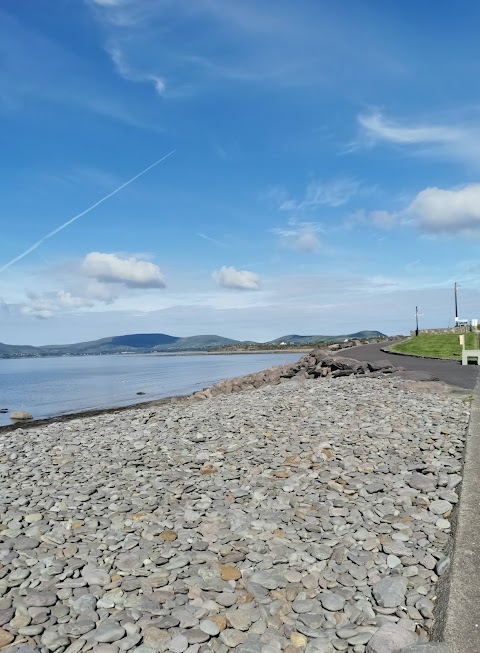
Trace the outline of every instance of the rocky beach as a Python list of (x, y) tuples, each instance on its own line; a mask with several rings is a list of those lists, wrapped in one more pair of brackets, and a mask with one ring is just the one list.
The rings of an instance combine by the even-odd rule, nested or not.
[(15, 653), (53, 652), (220, 653), (389, 653), (443, 650), (430, 641), (439, 583), (448, 574), (451, 524), (462, 476), (462, 458), (470, 405), (438, 383), (416, 381), (387, 365), (328, 358), (314, 352), (295, 365), (220, 384), (186, 400), (0, 432), (0, 647)]

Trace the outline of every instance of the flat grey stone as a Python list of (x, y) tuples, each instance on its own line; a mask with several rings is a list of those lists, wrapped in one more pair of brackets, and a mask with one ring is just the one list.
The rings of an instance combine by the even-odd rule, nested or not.
[(184, 653), (187, 649), (189, 645), (188, 639), (183, 635), (177, 635), (169, 642), (168, 646), (168, 650), (172, 653)]
[(404, 604), (407, 590), (407, 579), (402, 576), (387, 576), (375, 584), (372, 589), (373, 595), (378, 605), (385, 608), (394, 608)]
[(412, 474), (411, 478), (407, 480), (407, 484), (411, 487), (425, 493), (431, 492), (435, 490), (438, 484), (438, 480), (434, 477), (415, 472)]
[(58, 599), (56, 594), (52, 591), (38, 591), (30, 588), (26, 590), (26, 594), (22, 597), (22, 601), (26, 606), (31, 607), (49, 607), (55, 605)]
[(95, 641), (102, 643), (110, 643), (115, 642), (125, 636), (125, 630), (118, 622), (114, 621), (104, 621), (97, 629), (94, 636)]
[(288, 584), (285, 578), (281, 576), (278, 572), (270, 571), (260, 571), (255, 573), (249, 578), (249, 582), (257, 584), (267, 589), (272, 590), (279, 588), (284, 587)]
[(234, 629), (228, 628), (221, 632), (219, 637), (222, 642), (229, 647), (234, 648), (243, 643), (247, 638), (247, 634), (241, 631)]
[(381, 626), (377, 632), (372, 637), (369, 641), (366, 648), (366, 653), (397, 653), (407, 646), (417, 643), (417, 635), (401, 628), (392, 622)]
[(331, 611), (339, 611), (343, 610), (345, 603), (345, 599), (341, 596), (335, 593), (325, 592), (320, 595), (320, 601), (324, 609)]
[(81, 575), (86, 581), (88, 585), (92, 585), (105, 586), (111, 582), (110, 575), (104, 570), (87, 566), (82, 569)]

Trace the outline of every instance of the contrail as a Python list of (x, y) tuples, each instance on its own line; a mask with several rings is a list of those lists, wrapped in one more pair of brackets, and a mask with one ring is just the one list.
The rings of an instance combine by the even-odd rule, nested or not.
[(176, 150), (173, 150), (161, 158), (121, 185), (116, 189), (80, 213), (76, 215), (63, 224), (52, 231), (35, 243), (22, 253), (7, 263), (0, 267), (0, 272), (4, 271), (12, 265), (22, 259), (36, 249), (47, 240), (58, 233), (77, 220), (88, 213), (140, 177), (157, 165), (162, 162), (175, 153)]
[(213, 238), (202, 233), (197, 233), (196, 235), (201, 238), (213, 243), (221, 246), (225, 246), (225, 243), (222, 242)]

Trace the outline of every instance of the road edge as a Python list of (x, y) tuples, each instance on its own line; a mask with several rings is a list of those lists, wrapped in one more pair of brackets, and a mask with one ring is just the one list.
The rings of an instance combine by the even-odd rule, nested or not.
[(469, 424), (467, 431), (461, 492), (457, 515), (452, 558), (449, 577), (449, 583), (443, 606), (439, 605), (440, 614), (444, 615), (442, 632), (442, 639), (448, 644), (450, 653), (478, 653), (480, 649), (480, 621), (478, 610), (480, 603), (480, 484), (478, 480), (480, 476), (480, 374), (474, 387)]

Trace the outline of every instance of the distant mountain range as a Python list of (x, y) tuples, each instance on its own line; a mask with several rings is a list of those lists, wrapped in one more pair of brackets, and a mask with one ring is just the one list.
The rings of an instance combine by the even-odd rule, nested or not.
[(292, 334), (281, 337), (268, 342), (271, 344), (279, 344), (283, 343), (292, 344), (307, 344), (317, 342), (336, 342), (347, 339), (364, 339), (386, 337), (385, 334), (378, 331), (361, 331), (351, 334), (333, 336), (329, 335), (309, 335), (305, 336)]
[[(239, 341), (215, 335), (200, 335), (188, 337), (178, 337), (159, 333), (157, 334), (134, 334), (110, 337), (88, 342), (62, 345), (46, 345), (37, 347), (26, 345), (11, 345), (0, 343), (0, 358), (88, 355), (97, 355), (127, 353), (172, 352), (205, 351), (226, 346), (233, 346), (257, 344), (250, 341)], [(291, 344), (306, 344), (320, 342), (333, 342), (348, 339), (359, 339), (385, 337), (380, 331), (361, 331), (353, 334), (334, 336), (313, 335), (309, 336), (288, 335), (262, 344), (270, 345)]]

